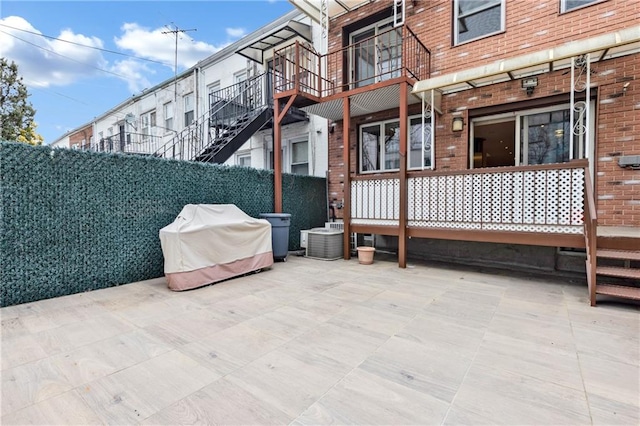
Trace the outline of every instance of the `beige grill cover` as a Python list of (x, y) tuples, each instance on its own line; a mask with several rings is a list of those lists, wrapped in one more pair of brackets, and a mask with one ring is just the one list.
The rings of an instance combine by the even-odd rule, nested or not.
[[(210, 205), (204, 204), (196, 205), (190, 204), (185, 206), (173, 223), (160, 230), (160, 239), (165, 261), (164, 270), (171, 288), (172, 277), (180, 278), (179, 290), (195, 287), (272, 265), (271, 226), (267, 220), (251, 218), (235, 205)], [(221, 266), (224, 271), (222, 275), (216, 277), (216, 271), (220, 271)], [(185, 282), (185, 279), (193, 279), (206, 282)], [(231, 275), (228, 265), (235, 265)]]

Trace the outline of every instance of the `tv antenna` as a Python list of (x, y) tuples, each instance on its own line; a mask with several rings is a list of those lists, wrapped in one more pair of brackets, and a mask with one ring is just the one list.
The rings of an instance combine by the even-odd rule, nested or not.
[(171, 34), (174, 36), (175, 40), (174, 68), (174, 109), (175, 107), (175, 102), (177, 102), (177, 70), (178, 48), (178, 36), (183, 33), (197, 31), (197, 29), (182, 29), (180, 28), (172, 22), (173, 28), (167, 26), (168, 30), (166, 31), (162, 31), (162, 34)]

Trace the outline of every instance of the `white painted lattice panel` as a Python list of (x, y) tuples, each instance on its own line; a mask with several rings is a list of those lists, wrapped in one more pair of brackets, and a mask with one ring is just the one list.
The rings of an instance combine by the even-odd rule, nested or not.
[(513, 199), (515, 195), (513, 191), (513, 173), (501, 173), (502, 187), (501, 191), (502, 195), (501, 208), (501, 223), (513, 223), (512, 213)]
[(362, 198), (361, 189), (358, 181), (351, 181), (351, 218), (358, 217), (361, 215), (361, 200)]
[(558, 224), (558, 207), (561, 189), (558, 185), (558, 170), (547, 170), (546, 175), (547, 189), (546, 212), (546, 219), (545, 223), (549, 225), (554, 224)]
[(462, 221), (469, 222), (473, 222), (473, 195), (474, 191), (473, 182), (473, 175), (463, 175), (463, 189), (462, 200), (463, 214)]
[(535, 171), (524, 171), (523, 174), (523, 182), (524, 188), (522, 198), (523, 196), (523, 223), (526, 224), (534, 223), (535, 190), (536, 192), (535, 183)]
[(407, 219), (409, 221), (415, 219), (418, 214), (417, 211), (417, 207), (419, 203), (415, 202), (422, 197), (422, 193), (417, 190), (416, 185), (418, 183), (416, 178), (407, 178), (407, 192), (408, 190), (407, 199), (408, 206)]
[(473, 190), (472, 197), (473, 213), (473, 217), (472, 222), (476, 222), (478, 223), (482, 222), (482, 210), (484, 201), (482, 197), (483, 191), (482, 183), (483, 179), (482, 175), (478, 174), (473, 174)]
[(481, 175), (482, 179), (482, 190), (481, 199), (482, 205), (481, 209), (482, 215), (482, 222), (488, 223), (492, 221), (492, 211), (493, 199), (492, 195), (494, 191), (493, 190), (493, 180), (491, 174), (485, 174)]
[(491, 202), (490, 221), (496, 223), (501, 222), (502, 218), (502, 198), (510, 195), (503, 192), (502, 183), (502, 173), (493, 173), (490, 175), (491, 187)]
[(447, 176), (437, 176), (438, 188), (438, 203), (437, 207), (438, 211), (437, 220), (441, 222), (446, 221), (446, 212)]
[(534, 208), (534, 223), (539, 224), (544, 224), (546, 217), (546, 194), (548, 190), (546, 183), (546, 171), (535, 171), (535, 189), (533, 193), (535, 201)]
[(512, 202), (512, 219), (513, 223), (523, 223), (523, 200), (524, 188), (523, 173), (519, 172), (516, 172), (512, 174), (513, 181), (512, 182), (512, 189), (513, 193)]
[(572, 169), (571, 196), (571, 225), (582, 225), (584, 222), (584, 187), (585, 183), (584, 169)]
[(583, 233), (583, 228), (579, 226), (539, 225), (540, 224), (511, 224), (489, 223), (487, 224), (483, 224), (482, 229), (484, 230), (503, 231), (524, 232), (547, 233), (572, 234), (579, 234)]
[(438, 202), (439, 198), (438, 177), (428, 177), (429, 185), (429, 191), (430, 195), (429, 206), (429, 214), (428, 216), (430, 221), (438, 221)]
[(381, 180), (374, 180), (370, 182), (370, 189), (371, 191), (369, 199), (370, 199), (370, 207), (369, 214), (364, 217), (376, 219), (382, 219), (387, 217), (382, 212), (386, 207), (386, 203), (387, 195), (385, 189), (382, 185)]
[(351, 223), (357, 225), (367, 225), (390, 226), (399, 226), (399, 221), (397, 220), (393, 220), (371, 219), (352, 219)]
[(454, 178), (455, 183), (454, 186), (454, 197), (455, 201), (454, 208), (454, 219), (456, 222), (460, 222), (464, 221), (464, 175), (455, 175)]
[(394, 213), (393, 218), (395, 219), (399, 219), (400, 214), (400, 190), (399, 179), (393, 179), (392, 181), (393, 193), (393, 199), (391, 200), (393, 203), (393, 211)]
[(559, 188), (558, 207), (558, 223), (561, 225), (566, 225), (571, 224), (571, 192), (566, 190), (565, 188), (571, 188), (571, 179), (572, 175), (571, 170), (567, 169), (559, 170), (558, 183)]
[(455, 220), (455, 208), (456, 204), (455, 191), (455, 176), (446, 176), (445, 183), (446, 187), (445, 198), (445, 221), (451, 221)]

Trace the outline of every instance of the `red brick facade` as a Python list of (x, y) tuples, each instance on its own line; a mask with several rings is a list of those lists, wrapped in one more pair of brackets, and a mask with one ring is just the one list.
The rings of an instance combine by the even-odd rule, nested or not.
[[(407, 24), (431, 52), (431, 73), (432, 77), (486, 64), (502, 59), (552, 48), (568, 42), (580, 40), (638, 25), (640, 2), (624, 0), (606, 0), (568, 13), (560, 13), (560, 0), (537, 2), (526, 0), (507, 0), (505, 32), (456, 46), (452, 46), (453, 5), (449, 0), (435, 1), (407, 1)], [(640, 170), (624, 169), (618, 166), (618, 156), (640, 155), (640, 79), (636, 76), (640, 71), (640, 53), (591, 64), (593, 71), (591, 78), (592, 96), (596, 95), (595, 122), (595, 174), (599, 224), (607, 226), (640, 226)], [(556, 99), (564, 95), (567, 100), (571, 89), (570, 77), (566, 69), (538, 75), (538, 85), (531, 97), (522, 89), (518, 80), (455, 93), (443, 96), (442, 103), (443, 114), (436, 117), (435, 147), (435, 165), (437, 170), (463, 170), (469, 168), (469, 113), (479, 108), (501, 105), (518, 109), (518, 102), (535, 100)], [(342, 123), (338, 122), (329, 141), (329, 181), (330, 198), (341, 201), (343, 197)], [(389, 2), (377, 1), (330, 21), (329, 52), (342, 47), (343, 27), (391, 6)], [(399, 117), (398, 109), (351, 118), (351, 171), (357, 170), (357, 136), (359, 125), (366, 121), (376, 121)], [(456, 133), (451, 132), (451, 122), (455, 115), (463, 115), (465, 124), (464, 132)], [(420, 105), (409, 107), (409, 114), (418, 113)]]
[(77, 145), (77, 149), (88, 149), (93, 135), (93, 125), (89, 125), (77, 131), (69, 136), (69, 141), (70, 149)]

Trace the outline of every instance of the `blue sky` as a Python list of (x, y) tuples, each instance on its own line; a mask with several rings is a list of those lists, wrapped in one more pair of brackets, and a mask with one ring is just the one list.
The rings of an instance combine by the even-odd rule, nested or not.
[[(178, 52), (178, 73), (232, 42), (291, 11), (294, 7), (286, 0), (184, 1), (50, 1), (0, 0), (0, 55), (16, 62), (29, 90), (31, 102), (36, 110), (37, 131), (45, 138), (45, 144), (52, 142), (69, 130), (78, 127), (145, 88), (153, 86), (173, 76), (175, 39), (170, 35), (160, 33), (170, 28), (196, 29), (180, 36)], [(129, 55), (125, 56), (81, 46), (85, 45)]]

